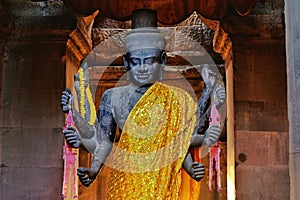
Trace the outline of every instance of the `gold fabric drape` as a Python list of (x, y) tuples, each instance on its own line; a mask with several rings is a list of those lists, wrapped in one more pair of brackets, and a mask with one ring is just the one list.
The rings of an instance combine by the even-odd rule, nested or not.
[[(143, 96), (132, 110), (124, 126), (120, 140), (117, 146), (115, 146), (109, 159), (113, 162), (110, 185), (108, 191), (107, 198), (113, 200), (124, 199), (128, 200), (147, 199), (178, 200), (186, 199), (181, 197), (190, 196), (191, 189), (196, 187), (190, 187), (190, 180), (183, 178), (182, 173), (181, 166), (189, 147), (190, 140), (196, 124), (196, 118), (197, 104), (188, 93), (181, 89), (160, 83), (155, 83)], [(188, 190), (182, 190), (182, 184), (186, 184), (188, 180), (189, 185), (185, 185)]]

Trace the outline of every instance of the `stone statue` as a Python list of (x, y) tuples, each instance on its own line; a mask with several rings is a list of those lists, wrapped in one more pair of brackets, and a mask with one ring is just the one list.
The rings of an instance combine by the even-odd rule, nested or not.
[[(64, 112), (72, 111), (76, 128), (70, 127), (64, 131), (65, 138), (70, 146), (77, 148), (82, 144), (94, 155), (90, 168), (79, 167), (77, 173), (82, 184), (87, 187), (93, 182), (107, 160), (122, 168), (113, 170), (111, 183), (120, 187), (110, 187), (108, 195), (108, 199), (116, 199), (124, 197), (119, 195), (125, 195), (134, 199), (135, 195), (142, 198), (144, 194), (155, 199), (159, 198), (166, 199), (177, 199), (180, 192), (178, 188), (180, 174), (178, 167), (183, 167), (192, 178), (199, 182), (204, 175), (204, 165), (198, 162), (194, 162), (188, 148), (199, 147), (204, 144), (209, 146), (216, 143), (222, 131), (219, 126), (209, 126), (210, 98), (213, 94), (216, 106), (220, 107), (225, 101), (225, 89), (221, 84), (217, 84), (216, 73), (207, 66), (203, 67), (202, 74), (205, 83), (205, 87), (198, 103), (193, 102), (189, 95), (180, 89), (160, 83), (163, 79), (163, 73), (167, 58), (165, 50), (166, 41), (156, 28), (156, 17), (149, 17), (149, 11), (142, 10), (133, 14), (133, 29), (127, 36), (125, 41), (126, 51), (123, 58), (127, 73), (127, 78), (131, 83), (125, 86), (113, 88), (104, 92), (98, 110), (96, 123), (91, 125), (74, 109), (71, 91), (66, 90), (62, 92), (61, 105)], [(122, 132), (118, 146), (114, 148), (117, 127)], [(144, 138), (134, 131), (144, 134), (158, 133)], [(174, 101), (178, 101), (178, 105), (182, 105), (185, 109), (173, 107)], [(174, 146), (164, 148), (173, 140), (175, 140)], [(79, 81), (75, 76), (75, 89), (79, 90), (77, 85)], [(152, 104), (148, 110), (144, 110), (150, 100)], [(120, 192), (121, 184), (125, 186), (125, 192)], [(133, 155), (148, 155), (142, 158), (133, 157)], [(176, 119), (183, 116), (182, 121), (177, 123)], [(144, 178), (147, 186), (141, 185)], [(127, 152), (116, 152), (121, 148)], [(83, 67), (87, 74), (87, 64)], [(176, 137), (175, 131), (179, 133), (180, 137)], [(164, 108), (164, 112), (160, 111), (160, 106)], [(159, 180), (164, 176), (168, 180)], [(181, 112), (176, 116), (174, 112)], [(151, 124), (140, 125), (147, 122)], [(122, 163), (124, 158), (128, 159)], [(172, 155), (166, 159), (167, 155)], [(146, 112), (145, 116), (141, 113)], [(148, 128), (143, 130), (144, 126)]]

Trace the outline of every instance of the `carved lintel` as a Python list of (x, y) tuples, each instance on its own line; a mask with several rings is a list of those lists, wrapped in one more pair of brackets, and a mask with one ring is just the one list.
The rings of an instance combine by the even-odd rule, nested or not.
[(77, 18), (77, 26), (75, 30), (69, 35), (70, 39), (67, 42), (67, 58), (71, 60), (72, 65), (78, 68), (85, 57), (91, 52), (92, 48), (92, 38), (91, 29), (93, 25), (94, 19), (97, 16), (98, 12), (98, 10), (91, 15), (90, 16)]
[(66, 49), (67, 60), (71, 63), (72, 67), (76, 67), (76, 69), (78, 69), (81, 63), (84, 58), (84, 56), (81, 52), (79, 48), (78, 50), (78, 46), (76, 46), (72, 40), (68, 40), (66, 46), (67, 46)]
[(228, 35), (222, 28), (220, 25), (220, 23), (218, 23), (215, 30), (214, 38), (213, 43), (214, 51), (221, 54), (223, 60), (228, 60), (226, 59), (230, 56), (232, 47), (232, 43)]
[(85, 56), (86, 55), (91, 51), (91, 47), (90, 47), (88, 39), (90, 39), (85, 35), (84, 35), (80, 29), (75, 29), (70, 35), (70, 41), (77, 47), (81, 54)]
[(213, 50), (217, 53), (219, 53), (224, 61), (228, 60), (231, 55), (232, 45), (232, 43), (229, 36), (223, 29), (220, 24), (220, 21), (215, 20), (211, 20), (204, 17), (199, 14), (198, 14), (203, 23), (211, 29), (215, 31), (213, 41)]

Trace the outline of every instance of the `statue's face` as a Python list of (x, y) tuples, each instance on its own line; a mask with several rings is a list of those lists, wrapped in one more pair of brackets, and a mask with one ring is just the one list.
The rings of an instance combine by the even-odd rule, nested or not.
[(159, 80), (159, 78), (162, 68), (160, 61), (161, 54), (160, 50), (156, 49), (140, 49), (142, 50), (137, 50), (127, 53), (127, 72), (130, 76), (133, 82), (139, 85), (149, 84)]

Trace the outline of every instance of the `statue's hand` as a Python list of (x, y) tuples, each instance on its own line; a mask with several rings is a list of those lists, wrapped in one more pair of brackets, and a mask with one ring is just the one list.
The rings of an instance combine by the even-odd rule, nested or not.
[(211, 125), (206, 131), (204, 140), (204, 144), (208, 145), (209, 146), (213, 146), (218, 140), (221, 134), (221, 128), (217, 125)]
[(226, 92), (224, 87), (220, 85), (217, 85), (214, 92), (215, 102), (216, 106), (219, 107), (223, 105), (226, 99)]
[(86, 187), (90, 186), (90, 185), (95, 179), (98, 173), (98, 171), (92, 170), (89, 168), (79, 167), (77, 170), (77, 174), (81, 183)]
[(67, 88), (66, 90), (62, 92), (61, 97), (60, 105), (63, 111), (64, 112), (66, 113), (71, 109), (72, 105), (72, 101), (73, 97), (70, 89)]
[(66, 140), (69, 145), (73, 148), (78, 148), (80, 146), (81, 142), (81, 138), (79, 134), (74, 127), (70, 126), (67, 129), (63, 130), (63, 133)]
[(199, 182), (204, 176), (205, 170), (205, 169), (204, 165), (198, 162), (192, 162), (190, 166), (187, 171), (190, 176), (195, 180)]

